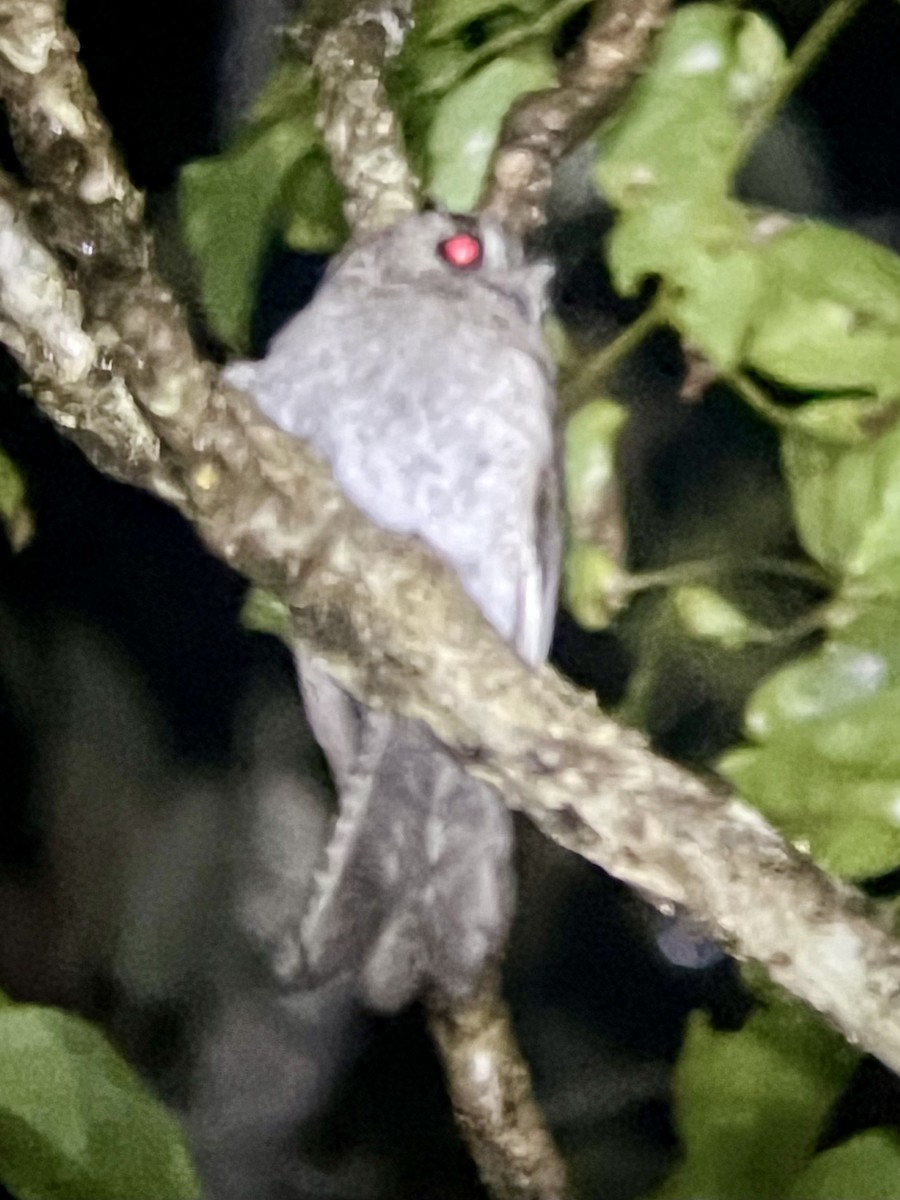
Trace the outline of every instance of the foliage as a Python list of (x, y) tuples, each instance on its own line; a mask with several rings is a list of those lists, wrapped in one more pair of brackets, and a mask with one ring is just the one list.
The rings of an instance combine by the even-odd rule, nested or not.
[(258, 587), (250, 587), (247, 592), (241, 611), (241, 622), (247, 629), (286, 637), (291, 627), (290, 611), (287, 606), (274, 594)]
[(627, 416), (626, 411), (620, 404), (606, 398), (594, 400), (581, 406), (567, 422), (565, 433), (566, 499), (569, 533), (564, 575), (564, 600), (569, 610), (585, 628), (602, 629), (608, 625), (628, 597), (622, 586), (627, 577), (621, 565), (621, 537), (617, 509), (616, 446)]
[[(213, 330), (234, 349), (246, 349), (251, 314), (264, 258), (272, 240), (280, 237), (290, 249), (329, 252), (339, 247), (347, 232), (340, 209), (340, 194), (315, 125), (316, 91), (311, 69), (287, 62), (271, 78), (235, 143), (220, 155), (188, 164), (181, 173), (180, 190), (181, 225), (198, 267), (204, 312)], [(502, 119), (512, 102), (526, 92), (551, 86), (556, 76), (552, 52), (553, 37), (565, 19), (584, 7), (585, 0), (473, 0), (459, 5), (428, 1), (418, 6), (415, 26), (396, 63), (390, 91), (407, 130), (411, 155), (418, 162), (427, 196), (458, 211), (475, 207)]]
[(185, 238), (198, 266), (204, 310), (212, 329), (234, 349), (246, 348), (250, 319), (265, 254), (274, 236), (281, 235), (289, 247), (327, 251), (338, 248), (346, 233), (340, 206), (340, 193), (315, 129), (316, 93), (311, 71), (285, 67), (276, 72), (257, 102), (247, 126), (225, 154), (186, 165), (180, 179), (180, 209)]
[[(686, 340), (725, 374), (750, 369), (804, 395), (801, 407), (780, 410), (783, 465), (800, 540), (809, 556), (823, 567), (834, 597), (820, 615), (831, 636), (823, 646), (765, 682), (747, 707), (746, 733), (753, 743), (725, 756), (721, 768), (753, 803), (826, 867), (853, 878), (888, 872), (900, 863), (898, 760), (894, 752), (897, 694), (895, 636), (884, 620), (872, 625), (872, 610), (889, 610), (897, 596), (900, 550), (896, 542), (900, 436), (895, 425), (900, 370), (894, 353), (900, 328), (900, 261), (892, 253), (844, 230), (811, 221), (772, 223), (733, 197), (731, 182), (745, 144), (745, 130), (786, 70), (786, 59), (777, 34), (756, 14), (697, 4), (681, 10), (666, 30), (655, 65), (601, 139), (597, 176), (621, 214), (610, 240), (610, 260), (620, 288), (632, 291), (649, 274), (659, 279), (668, 317)], [(721, 622), (720, 642), (740, 640), (739, 621)], [(685, 133), (694, 152), (685, 168)]]
[(175, 1200), (191, 1200), (200, 1193), (175, 1119), (153, 1099), (100, 1032), (81, 1018), (37, 1005), (16, 1004), (0, 999), (0, 1180), (22, 1200)]
[(886, 1129), (874, 1129), (859, 1134), (840, 1145), (816, 1155), (807, 1167), (792, 1182), (785, 1200), (832, 1200), (836, 1196), (853, 1196), (855, 1200), (890, 1200), (897, 1196), (900, 1185), (900, 1139), (895, 1131)]
[[(732, 182), (760, 118), (791, 68), (778, 34), (760, 15), (695, 3), (680, 10), (666, 29), (652, 67), (599, 139), (595, 176), (619, 214), (607, 246), (614, 280), (625, 294), (655, 280), (658, 308), (690, 347), (777, 429), (787, 494), (802, 548), (819, 569), (818, 648), (798, 639), (801, 652), (759, 684), (744, 710), (747, 744), (727, 752), (719, 767), (754, 805), (827, 868), (854, 880), (888, 872), (900, 865), (898, 632), (900, 436), (897, 431), (900, 367), (896, 352), (900, 315), (900, 259), (857, 235), (819, 222), (760, 213), (737, 200)], [(699, 1015), (692, 1020), (676, 1076), (676, 1112), (684, 1157), (658, 1196), (900, 1195), (900, 1144), (893, 1133), (872, 1130), (815, 1155), (825, 1119), (848, 1077), (854, 1056), (812, 1018), (775, 1001), (735, 1033), (718, 1033)], [(732, 656), (764, 633), (759, 623), (704, 583), (684, 586), (673, 568), (668, 611), (680, 618), (681, 639), (711, 639)], [(777, 386), (781, 404), (770, 401), (753, 376)], [(673, 664), (671, 655), (656, 664), (657, 679)]]
[[(824, 1119), (849, 1078), (856, 1057), (842, 1039), (795, 1002), (774, 998), (753, 1013), (739, 1034), (715, 1031), (704, 1013), (692, 1015), (674, 1080), (674, 1105), (683, 1147), (683, 1158), (653, 1200), (689, 1200), (707, 1196), (722, 1200), (764, 1200), (786, 1194), (796, 1179), (798, 1187), (814, 1152)], [(900, 1156), (893, 1162), (894, 1180), (900, 1183)]]
[(475, 207), (486, 173), (491, 153), (505, 115), (512, 103), (522, 94), (551, 86), (555, 78), (553, 59), (544, 46), (527, 46), (520, 51), (494, 59), (444, 97), (437, 107), (428, 133), (428, 183), (433, 198), (452, 210), (467, 211)]
[(553, 52), (555, 38), (566, 20), (585, 8), (585, 0), (468, 0), (464, 4), (443, 0), (425, 0), (416, 7), (416, 22), (396, 63), (391, 91), (403, 122), (411, 155), (422, 177), (426, 193), (434, 200), (463, 211), (475, 207), (504, 114), (514, 101), (523, 94), (551, 86), (555, 80)]
[(11, 545), (16, 550), (23, 548), (30, 539), (32, 531), (32, 518), (27, 504), (25, 484), (17, 467), (0, 446), (0, 520)]

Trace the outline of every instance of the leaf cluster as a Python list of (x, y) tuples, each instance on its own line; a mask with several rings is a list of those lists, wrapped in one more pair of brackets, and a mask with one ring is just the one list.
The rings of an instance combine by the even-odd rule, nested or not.
[(200, 1187), (191, 1166), (178, 1123), (148, 1092), (99, 1030), (79, 1017), (39, 1005), (13, 1003), (0, 997), (0, 1179), (21, 1200), (156, 1200), (196, 1200)]

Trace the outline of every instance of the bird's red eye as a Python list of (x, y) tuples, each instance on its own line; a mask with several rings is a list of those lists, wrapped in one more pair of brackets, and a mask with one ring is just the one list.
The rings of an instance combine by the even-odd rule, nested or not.
[(458, 269), (474, 269), (480, 266), (483, 255), (483, 248), (481, 240), (473, 234), (461, 232), (451, 236), (439, 243), (438, 250), (441, 257), (451, 266)]

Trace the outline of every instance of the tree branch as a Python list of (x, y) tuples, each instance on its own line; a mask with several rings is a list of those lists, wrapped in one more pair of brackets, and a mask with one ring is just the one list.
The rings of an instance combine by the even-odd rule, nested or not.
[(562, 1200), (566, 1190), (565, 1168), (547, 1131), (542, 1114), (534, 1100), (528, 1068), (519, 1050), (497, 978), (485, 978), (481, 991), (469, 1003), (430, 1007), (430, 1028), (444, 1060), (450, 1094), (457, 1120), (488, 1191), (501, 1200)]
[(400, 47), (410, 19), (411, 0), (395, 0), (390, 4), (383, 2), (374, 4), (360, 4), (352, 15), (326, 29), (319, 38), (314, 54), (324, 138), (336, 174), (345, 187), (344, 211), (350, 228), (360, 237), (390, 225), (418, 208), (419, 183), (409, 168), (398, 121), (387, 100), (384, 84), (386, 63)]
[(599, 0), (589, 25), (562, 71), (558, 87), (528, 94), (515, 103), (505, 118), (483, 199), (483, 206), (496, 214), (504, 225), (523, 236), (543, 225), (545, 202), (556, 163), (589, 134), (614, 108), (635, 78), (649, 48), (652, 36), (663, 25), (672, 0)]

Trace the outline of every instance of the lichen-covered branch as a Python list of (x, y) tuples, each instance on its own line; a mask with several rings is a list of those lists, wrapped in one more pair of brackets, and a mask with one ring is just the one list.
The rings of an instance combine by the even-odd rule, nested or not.
[(79, 293), (69, 286), (54, 257), (30, 234), (24, 214), (24, 197), (8, 179), (0, 180), (0, 276), (3, 285), (0, 336), (5, 344), (14, 350), (36, 387), (46, 377), (60, 386), (74, 387), (86, 380), (95, 360), (95, 345), (82, 328), (83, 309)]
[(93, 209), (110, 202), (120, 206), (126, 218), (135, 228), (140, 224), (144, 200), (130, 180), (112, 144), (111, 138), (77, 56), (77, 40), (63, 21), (56, 0), (4, 0), (0, 8), (0, 60), (4, 101), (17, 137), (16, 148), (29, 167), (30, 181), (35, 188), (48, 187), (56, 194)]
[(345, 191), (344, 212), (351, 230), (361, 236), (385, 227), (417, 209), (419, 186), (405, 155), (400, 124), (387, 99), (384, 83), (387, 61), (399, 49), (410, 18), (411, 0), (378, 0), (357, 5), (354, 11), (320, 34), (313, 56), (319, 88), (319, 103), (324, 139), (334, 170)]
[[(31, 186), (19, 194), (17, 207), (42, 245), (67, 265), (52, 274), (77, 302), (94, 349), (90, 373), (76, 386), (56, 387), (47, 411), (105, 469), (172, 498), (186, 495), (180, 465), (160, 454), (164, 437), (181, 437), (184, 422), (196, 421), (205, 408), (216, 370), (198, 357), (181, 310), (151, 267), (152, 244), (143, 222), (143, 198), (126, 175), (77, 55), (77, 41), (63, 20), (60, 5), (52, 0), (0, 0), (0, 94), (6, 107), (13, 144)], [(157, 414), (178, 412), (182, 421), (155, 426)], [(5, 228), (22, 250), (25, 229)], [(52, 383), (48, 363), (37, 378)], [(34, 375), (34, 353), (22, 365)], [(7, 181), (3, 194), (12, 195), (12, 185)]]
[(524, 236), (543, 224), (545, 203), (556, 164), (609, 114), (634, 79), (646, 55), (654, 33), (662, 27), (672, 0), (599, 0), (589, 25), (561, 72), (559, 86), (526, 95), (511, 108), (503, 124), (482, 204), (497, 215), (504, 225)]
[(566, 1187), (564, 1167), (548, 1134), (531, 1089), (530, 1073), (513, 1036), (510, 1017), (502, 998), (499, 982), (492, 975), (471, 1001), (450, 1006), (431, 1005), (428, 1021), (444, 1061), (450, 1095), (457, 1121), (478, 1166), (480, 1176), (491, 1195), (501, 1200), (562, 1200)]

